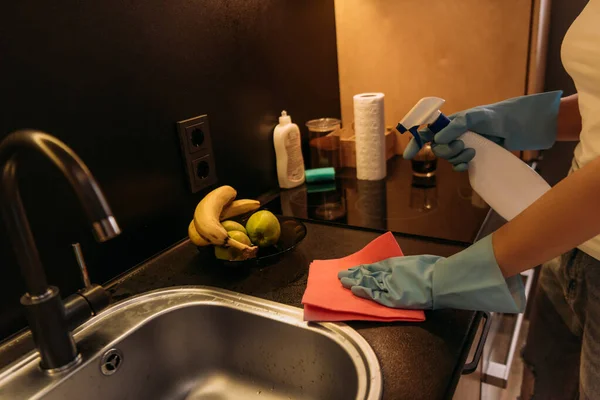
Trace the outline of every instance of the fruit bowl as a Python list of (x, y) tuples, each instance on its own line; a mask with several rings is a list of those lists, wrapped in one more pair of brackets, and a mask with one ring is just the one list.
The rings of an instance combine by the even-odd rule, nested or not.
[[(276, 216), (280, 224), (281, 230), (281, 234), (279, 240), (275, 245), (258, 249), (257, 257), (251, 259), (234, 261), (222, 260), (213, 256), (216, 262), (222, 265), (230, 267), (241, 267), (264, 266), (272, 264), (278, 261), (282, 255), (296, 247), (305, 237), (307, 233), (307, 228), (302, 222), (292, 217), (280, 216)], [(249, 216), (236, 221), (245, 226)], [(201, 251), (205, 251), (207, 248), (197, 247)]]

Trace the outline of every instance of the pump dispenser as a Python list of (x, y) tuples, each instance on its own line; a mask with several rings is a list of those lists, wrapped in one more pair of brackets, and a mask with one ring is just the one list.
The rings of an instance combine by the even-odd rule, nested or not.
[(292, 188), (301, 185), (305, 180), (305, 175), (304, 164), (301, 147), (301, 142), (300, 131), (297, 125), (293, 123), (290, 117), (284, 109), (279, 118), (279, 123), (275, 129), (273, 138), (276, 156), (278, 181), (280, 188)]

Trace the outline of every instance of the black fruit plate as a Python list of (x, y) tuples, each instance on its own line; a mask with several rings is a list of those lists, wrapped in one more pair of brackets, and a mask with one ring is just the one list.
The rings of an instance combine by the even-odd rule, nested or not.
[[(291, 217), (281, 216), (277, 216), (281, 227), (281, 234), (278, 242), (273, 246), (258, 249), (257, 257), (251, 259), (236, 261), (230, 261), (218, 259), (213, 256), (217, 262), (225, 266), (232, 267), (248, 267), (265, 266), (270, 265), (279, 261), (282, 255), (294, 249), (306, 236), (307, 232), (307, 228), (302, 222)], [(244, 218), (240, 221), (244, 226), (248, 218)], [(206, 248), (199, 248), (203, 252)]]

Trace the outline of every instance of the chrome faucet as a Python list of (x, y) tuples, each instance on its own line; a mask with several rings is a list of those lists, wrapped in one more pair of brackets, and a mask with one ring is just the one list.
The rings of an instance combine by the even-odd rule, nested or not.
[[(21, 298), (32, 334), (40, 354), (42, 369), (52, 372), (59, 371), (77, 363), (80, 358), (70, 330), (75, 318), (81, 319), (81, 315), (94, 314), (94, 303), (100, 303), (99, 308), (108, 304), (108, 295), (99, 285), (92, 285), (62, 302), (58, 288), (48, 284), (46, 277), (21, 199), (18, 186), (17, 169), (21, 154), (32, 152), (40, 153), (48, 158), (62, 173), (68, 180), (75, 191), (87, 215), (97, 241), (103, 242), (116, 236), (121, 232), (101, 190), (87, 167), (72, 150), (58, 139), (43, 132), (32, 130), (21, 130), (12, 133), (0, 143), (0, 198), (2, 213), (26, 286), (27, 291)], [(81, 311), (83, 307), (92, 307), (91, 311)]]

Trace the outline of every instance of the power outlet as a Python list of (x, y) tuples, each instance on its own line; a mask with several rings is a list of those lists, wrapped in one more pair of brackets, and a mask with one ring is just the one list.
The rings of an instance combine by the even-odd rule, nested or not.
[(177, 122), (177, 128), (185, 166), (186, 172), (192, 193), (195, 193), (210, 185), (217, 183), (217, 178), (212, 148), (212, 144), (207, 114), (200, 116)]

